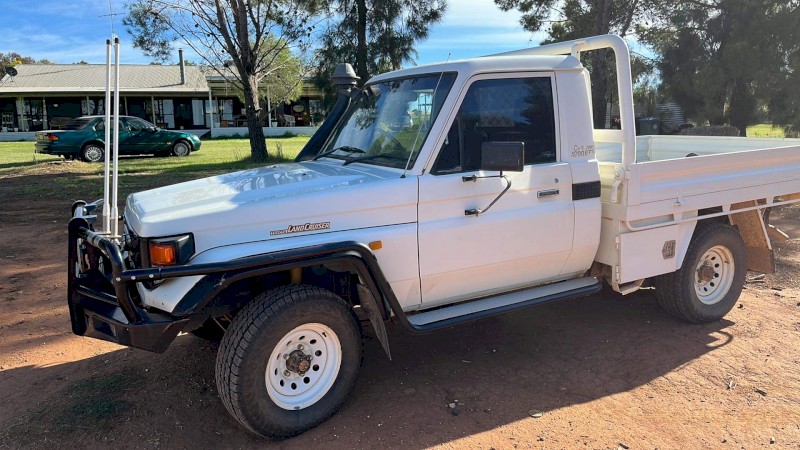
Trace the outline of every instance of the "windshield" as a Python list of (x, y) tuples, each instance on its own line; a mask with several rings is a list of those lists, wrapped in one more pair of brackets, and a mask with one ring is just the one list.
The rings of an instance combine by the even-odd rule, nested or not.
[(328, 157), (344, 159), (348, 162), (357, 162), (399, 168), (412, 167), (436, 117), (455, 79), (455, 73), (436, 73), (416, 77), (385, 81), (367, 86), (344, 115), (319, 155), (326, 153)]
[(74, 118), (61, 127), (65, 130), (80, 130), (84, 128), (95, 120), (95, 118)]

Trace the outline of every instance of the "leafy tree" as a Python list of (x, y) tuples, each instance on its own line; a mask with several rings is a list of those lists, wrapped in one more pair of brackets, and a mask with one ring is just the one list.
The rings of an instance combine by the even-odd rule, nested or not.
[(54, 63), (46, 59), (37, 60), (28, 56), (23, 56), (15, 52), (4, 53), (0, 52), (0, 79), (5, 73), (6, 67), (14, 66), (20, 64), (52, 64)]
[[(543, 43), (555, 42), (611, 33), (625, 37), (632, 31), (637, 23), (648, 20), (654, 3), (652, 0), (495, 0), (496, 4), (504, 11), (515, 9), (522, 14), (520, 22), (524, 29), (533, 32), (544, 31), (548, 32), (548, 37)], [(612, 71), (609, 51), (599, 50), (591, 53), (585, 63), (590, 69), (595, 128), (603, 128), (606, 121), (606, 108), (600, 107), (609, 101), (610, 75)], [(648, 68), (644, 61), (640, 60), (634, 66), (635, 74), (646, 72)]]
[(685, 109), (688, 116), (695, 120), (716, 125), (729, 124), (739, 129), (744, 137), (748, 125), (756, 123), (764, 109), (770, 119), (797, 129), (800, 125), (800, 6), (797, 1), (775, 0), (680, 0), (665, 6), (660, 20), (651, 27), (642, 30), (642, 38), (652, 44), (660, 55), (658, 66), (661, 73), (665, 92)]
[[(277, 69), (272, 72), (269, 77), (265, 77), (258, 85), (258, 93), (259, 97), (262, 101), (267, 100), (271, 103), (271, 111), (276, 111), (280, 103), (297, 99), (301, 91), (303, 78), (306, 72), (306, 63), (291, 52), (288, 47), (285, 47), (276, 55), (274, 64)], [(233, 83), (235, 93), (243, 102), (245, 97), (245, 92), (238, 83)], [(279, 117), (279, 121), (284, 120)]]
[(123, 21), (134, 39), (134, 46), (141, 49), (148, 55), (161, 60), (170, 59), (173, 42), (182, 41), (223, 77), (230, 77), (242, 89), (253, 161), (265, 161), (269, 157), (261, 124), (267, 113), (259, 87), (264, 79), (268, 79), (286, 68), (286, 54), (293, 47), (303, 50), (309, 47), (314, 26), (313, 19), (319, 8), (313, 0), (134, 0), (128, 4), (129, 12)]
[(317, 71), (318, 83), (328, 94), (333, 92), (330, 81), (333, 70), (338, 63), (349, 62), (354, 64), (356, 73), (364, 84), (371, 76), (385, 71), (398, 69), (406, 62), (413, 61), (417, 54), (414, 48), (416, 42), (428, 37), (430, 26), (441, 21), (446, 8), (446, 0), (329, 0), (328, 9), (332, 22), (322, 35), (322, 44), (317, 56)]

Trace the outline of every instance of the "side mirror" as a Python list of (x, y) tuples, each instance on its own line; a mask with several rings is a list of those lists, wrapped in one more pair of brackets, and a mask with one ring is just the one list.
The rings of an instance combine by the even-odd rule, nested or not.
[(481, 143), (481, 158), (480, 169), (487, 171), (501, 171), (520, 172), (524, 170), (524, 142), (491, 141)]
[(154, 133), (158, 131), (158, 128), (154, 126), (153, 127), (149, 127), (148, 130), (149, 132)]

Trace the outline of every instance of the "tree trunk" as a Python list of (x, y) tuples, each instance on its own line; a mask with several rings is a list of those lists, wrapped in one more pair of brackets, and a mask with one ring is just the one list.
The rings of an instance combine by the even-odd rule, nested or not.
[(728, 111), (728, 117), (731, 125), (737, 128), (741, 137), (746, 137), (747, 133), (747, 126), (754, 121), (753, 119), (755, 115), (756, 103), (752, 95), (746, 82), (739, 80), (735, 80), (731, 94), (730, 105)]
[(266, 162), (268, 158), (268, 153), (263, 130), (259, 113), (260, 107), (258, 95), (258, 81), (255, 77), (251, 76), (243, 79), (243, 83), (244, 99), (249, 138), (251, 150), (251, 161), (256, 162)]
[(357, 16), (357, 38), (356, 61), (356, 74), (360, 77), (359, 84), (362, 85), (368, 80), (369, 76), (367, 65), (367, 59), (368, 59), (366, 30), (367, 26), (367, 9), (366, 0), (356, 0)]
[[(603, 49), (592, 52), (592, 71), (590, 74), (590, 79), (592, 87), (592, 98), (594, 118), (594, 127), (601, 129), (605, 127), (607, 117), (608, 91), (608, 73), (607, 56), (608, 50)], [(609, 33), (610, 27), (610, 11), (612, 0), (595, 0), (592, 4), (595, 15), (595, 21), (593, 27), (593, 35), (601, 35)]]
[(606, 59), (607, 49), (602, 49), (593, 52), (591, 56), (592, 66), (592, 70), (590, 74), (592, 104), (593, 110), (594, 126), (597, 130), (606, 128), (607, 108), (608, 101), (607, 94), (607, 70)]

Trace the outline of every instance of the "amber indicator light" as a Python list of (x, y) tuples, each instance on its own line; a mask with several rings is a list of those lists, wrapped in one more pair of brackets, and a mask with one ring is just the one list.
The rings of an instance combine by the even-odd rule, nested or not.
[(173, 243), (163, 243), (151, 242), (149, 247), (150, 251), (150, 263), (155, 266), (159, 266), (174, 265), (176, 262), (176, 250)]

